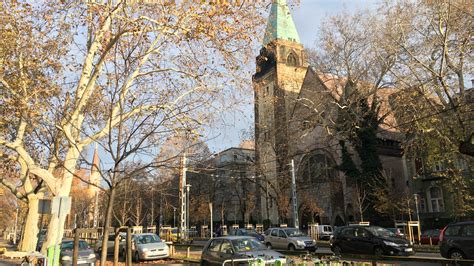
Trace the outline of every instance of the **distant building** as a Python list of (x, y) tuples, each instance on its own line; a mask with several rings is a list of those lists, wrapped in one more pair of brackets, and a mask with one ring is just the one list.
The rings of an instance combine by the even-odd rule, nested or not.
[[(211, 201), (213, 205), (213, 219), (215, 223), (231, 225), (235, 223), (243, 225), (247, 223), (255, 222), (256, 218), (254, 213), (255, 209), (256, 195), (255, 160), (255, 154), (253, 149), (241, 148), (234, 147), (220, 152), (216, 154), (210, 159), (205, 162), (198, 165), (189, 166), (187, 174), (188, 183), (191, 184), (190, 200), (201, 201), (200, 206), (206, 206)], [(203, 216), (199, 222), (209, 221), (208, 217)], [(199, 210), (195, 209), (190, 212), (194, 216)], [(191, 202), (191, 208), (196, 205)]]

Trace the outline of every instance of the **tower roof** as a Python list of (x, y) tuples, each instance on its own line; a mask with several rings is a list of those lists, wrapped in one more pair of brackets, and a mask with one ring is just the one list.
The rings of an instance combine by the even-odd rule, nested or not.
[(270, 13), (268, 20), (263, 42), (263, 45), (266, 45), (272, 41), (277, 39), (290, 40), (288, 41), (300, 42), (299, 36), (294, 23), (288, 6), (286, 0), (273, 0)]
[(91, 170), (92, 171), (96, 170), (97, 171), (99, 170), (99, 166), (100, 162), (98, 154), (98, 148), (97, 144), (96, 144), (93, 156), (93, 158)]

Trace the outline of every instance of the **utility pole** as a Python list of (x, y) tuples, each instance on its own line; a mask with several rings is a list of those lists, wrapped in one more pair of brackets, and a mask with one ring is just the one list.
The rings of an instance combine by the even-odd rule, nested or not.
[(176, 227), (176, 212), (177, 208), (175, 207), (173, 207), (173, 227)]
[(178, 231), (180, 235), (179, 236), (180, 239), (184, 239), (184, 235), (186, 231), (186, 224), (187, 226), (186, 217), (187, 219), (186, 210), (186, 195), (185, 191), (186, 181), (186, 154), (184, 154), (182, 158), (181, 165), (181, 169), (179, 183), (179, 190), (180, 212), (180, 224), (179, 229)]
[(293, 210), (293, 216), (294, 226), (295, 228), (299, 228), (298, 211), (297, 201), (296, 190), (296, 181), (294, 164), (294, 160), (292, 158), (291, 162), (292, 176), (292, 187), (291, 185), (292, 190), (292, 194)]
[(160, 230), (163, 225), (163, 207), (162, 209), (163, 203), (163, 193), (161, 193), (160, 196), (160, 211), (159, 224), (159, 228)]
[(213, 236), (213, 206), (212, 202), (209, 203), (210, 215), (210, 237), (212, 240)]
[(185, 185), (186, 189), (186, 226), (187, 230), (186, 232), (185, 239), (188, 240), (189, 236), (190, 221), (189, 220), (189, 199), (190, 199), (189, 195), (189, 191), (191, 186), (190, 184), (187, 184)]

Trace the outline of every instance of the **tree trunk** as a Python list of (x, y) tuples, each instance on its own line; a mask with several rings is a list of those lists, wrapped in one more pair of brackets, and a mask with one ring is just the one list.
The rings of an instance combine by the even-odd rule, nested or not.
[(39, 219), (38, 206), (38, 199), (36, 195), (32, 195), (28, 197), (28, 210), (24, 229), (22, 241), (19, 249), (20, 251), (31, 252), (35, 251), (38, 238), (38, 223)]
[[(59, 179), (56, 181), (57, 193), (56, 197), (69, 197), (70, 193), (75, 170), (76, 170), (76, 166), (77, 160), (82, 149), (82, 147), (74, 147), (70, 148), (66, 155), (65, 159), (64, 168), (64, 173), (62, 179)], [(61, 213), (61, 217), (58, 216), (58, 213), (52, 214), (49, 222), (47, 236), (45, 241), (43, 244), (41, 252), (44, 254), (47, 254), (47, 250), (60, 244), (62, 240), (64, 233), (64, 228), (67, 215), (66, 211), (70, 211), (61, 207), (63, 213)]]
[(107, 209), (106, 214), (102, 239), (103, 239), (102, 244), (100, 258), (100, 265), (106, 265), (107, 253), (107, 244), (108, 240), (109, 230), (111, 223), (112, 216), (113, 206), (115, 195), (115, 187), (111, 187), (110, 192), (109, 198), (107, 204)]
[[(59, 245), (60, 244), (64, 234), (64, 229), (65, 221), (67, 216), (65, 213), (58, 217), (58, 213), (55, 213), (51, 215), (49, 224), (48, 226), (48, 230), (46, 240), (43, 244), (41, 252), (44, 254), (47, 254), (49, 249)], [(59, 246), (56, 251), (56, 252), (60, 252)], [(59, 258), (58, 254), (56, 256)]]

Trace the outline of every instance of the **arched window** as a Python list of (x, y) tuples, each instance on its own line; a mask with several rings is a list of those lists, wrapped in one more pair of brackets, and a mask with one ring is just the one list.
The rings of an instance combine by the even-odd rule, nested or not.
[(287, 64), (290, 66), (298, 66), (298, 59), (296, 55), (293, 52), (289, 54), (287, 60)]
[(430, 208), (431, 212), (440, 212), (444, 211), (444, 204), (442, 194), (440, 187), (431, 187), (429, 190), (429, 196), (430, 202), (429, 200)]
[(336, 176), (336, 171), (334, 168), (335, 163), (327, 154), (321, 151), (317, 151), (305, 157), (300, 165), (299, 170), (302, 182), (306, 184), (311, 184), (326, 182), (333, 180)]

